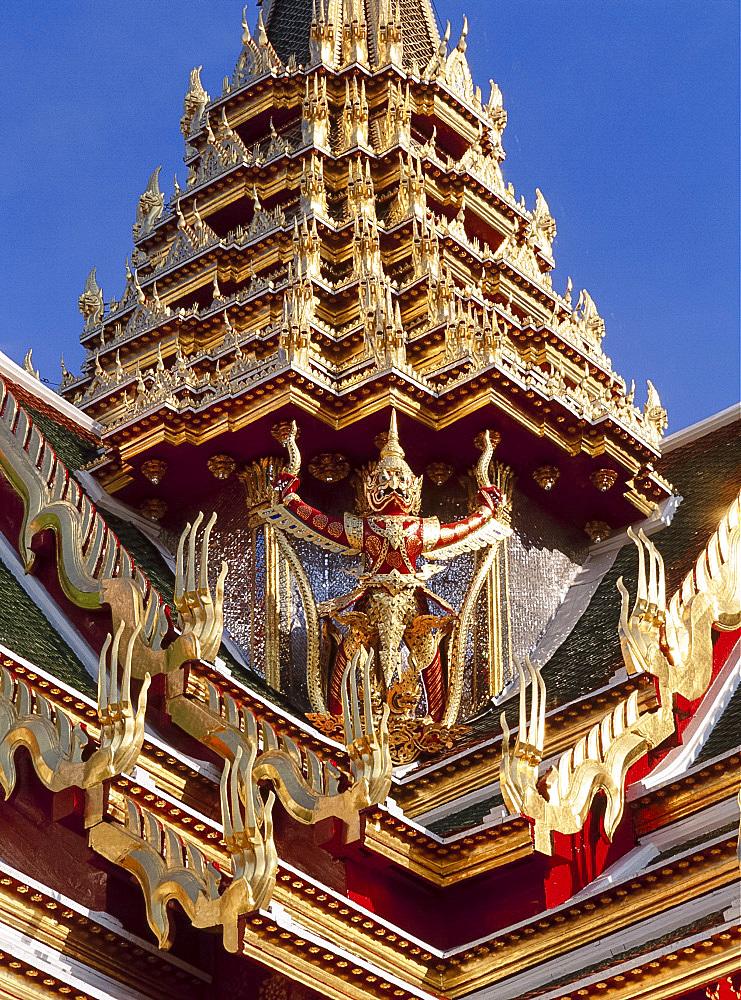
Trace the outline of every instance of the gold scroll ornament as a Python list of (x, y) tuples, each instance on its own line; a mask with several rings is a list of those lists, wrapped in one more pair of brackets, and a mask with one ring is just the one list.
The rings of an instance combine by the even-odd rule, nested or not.
[(49, 702), (39, 690), (32, 690), (24, 679), (12, 675), (0, 664), (0, 783), (7, 799), (16, 785), (15, 752), (24, 746), (29, 752), (35, 772), (45, 787), (55, 792), (72, 787), (90, 789), (119, 774), (132, 768), (140, 752), (144, 736), (144, 722), (150, 678), (147, 674), (141, 687), (136, 708), (131, 703), (131, 684), (133, 637), (127, 644), (119, 690), (118, 675), (118, 655), (123, 628), (119, 627), (114, 638), (109, 633), (99, 657), (97, 714), (99, 730), (98, 747), (83, 761), (83, 754), (91, 740), (79, 722), (74, 725), (63, 711)]
[[(167, 674), (167, 710), (174, 722), (223, 756), (222, 819), (232, 863), (232, 882), (241, 888), (230, 890), (228, 902), (199, 903), (192, 913), (198, 924), (242, 907), (259, 906), (269, 898), (274, 881), (274, 848), (270, 818), (271, 796), (264, 805), (256, 781), (270, 783), (291, 817), (308, 824), (328, 815), (342, 819), (353, 837), (359, 835), (359, 810), (383, 800), (389, 791), (391, 770), (386, 722), (361, 724), (356, 686), (349, 677), (358, 667), (357, 657), (348, 667), (343, 693), (347, 723), (345, 730), (350, 773), (335, 768), (263, 722), (259, 752), (255, 718), (240, 729), (237, 704), (226, 696), (204, 702), (185, 694), (184, 662), (215, 659), (221, 644), (226, 563), (222, 565), (214, 593), (208, 585), (208, 547), (215, 514), (204, 528), (200, 546), (200, 570), (196, 572), (197, 535), (203, 516), (184, 528), (177, 551), (174, 601), (180, 626), (173, 639), (164, 600), (150, 583), (0, 379), (0, 466), (23, 503), (23, 517), (18, 546), (28, 572), (33, 566), (32, 540), (38, 532), (50, 527), (57, 539), (57, 573), (66, 596), (84, 609), (110, 604), (115, 636), (101, 650), (98, 714), (101, 728), (100, 747), (83, 762), (84, 734), (36, 692), (32, 698), (24, 681), (13, 685), (4, 674), (0, 714), (2, 781), (7, 794), (15, 782), (13, 756), (18, 745), (28, 746), (40, 779), (55, 791), (73, 785), (88, 789), (99, 788), (102, 781), (133, 767), (142, 744), (148, 675)], [(89, 837), (111, 861), (130, 856), (120, 845), (138, 843), (131, 815), (124, 825), (106, 819), (93, 824)], [(136, 713), (131, 707), (129, 683), (133, 676), (144, 680)], [(119, 696), (113, 681), (122, 649), (124, 672)], [(168, 872), (177, 867), (173, 851), (166, 847), (163, 862)], [(211, 900), (215, 888), (204, 873), (204, 890)], [(160, 939), (161, 920), (152, 915), (152, 926)], [(235, 793), (245, 805), (244, 818), (237, 807)], [(145, 884), (162, 883), (150, 871)], [(151, 830), (145, 839), (151, 849), (156, 839)], [(110, 682), (104, 663), (111, 652)], [(363, 664), (364, 678), (370, 669), (370, 657)], [(364, 681), (364, 699), (370, 682)]]

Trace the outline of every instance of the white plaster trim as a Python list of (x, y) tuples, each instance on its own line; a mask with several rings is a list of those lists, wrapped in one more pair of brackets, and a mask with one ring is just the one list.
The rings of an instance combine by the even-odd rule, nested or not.
[(597, 892), (605, 891), (611, 886), (634, 876), (647, 867), (656, 857), (660, 852), (659, 848), (652, 842), (639, 845), (634, 848), (607, 869), (598, 877), (581, 890), (571, 897), (570, 902), (574, 904), (591, 897)]
[(661, 450), (663, 454), (706, 436), (715, 431), (733, 422), (741, 419), (741, 403), (734, 403), (727, 408), (667, 436), (662, 443)]
[[(259, 911), (270, 918), (280, 927), (296, 935), (360, 968), (422, 1000), (440, 1000), (440, 994), (433, 995), (400, 979), (385, 968), (373, 964), (359, 955), (351, 952), (322, 936), (302, 923), (294, 919), (278, 904), (273, 902), (269, 911)], [(427, 945), (421, 944), (425, 951), (435, 955), (434, 950)], [(399, 930), (399, 936), (406, 940), (415, 940)], [(350, 901), (345, 897), (340, 897), (346, 907)], [(379, 917), (369, 913), (369, 917), (377, 921)], [(319, 984), (314, 984), (315, 990)]]
[(38, 579), (32, 575), (26, 573), (21, 558), (2, 533), (0, 533), (0, 558), (18, 583), (32, 601), (39, 609), (52, 627), (80, 660), (89, 674), (97, 681), (99, 657), (53, 600)]
[(110, 1000), (114, 997), (118, 1000), (151, 1000), (151, 996), (132, 989), (123, 982), (101, 974), (90, 967), (35, 939), (26, 935), (7, 925), (0, 923), (0, 946), (4, 952), (46, 974), (62, 980), (65, 984), (98, 1000)]
[(602, 580), (612, 567), (619, 549), (615, 548), (611, 551), (595, 554), (590, 551), (584, 564), (576, 575), (531, 655), (534, 666), (541, 667), (552, 657), (572, 632), (585, 612)]
[(640, 839), (639, 844), (654, 847), (658, 853), (663, 853), (676, 846), (688, 843), (702, 836), (707, 835), (709, 831), (717, 831), (726, 827), (738, 825), (739, 807), (737, 796), (734, 789), (727, 798), (671, 824), (653, 831)]
[[(46, 385), (27, 372), (7, 355), (0, 351), (0, 375), (23, 387), (26, 391), (47, 403), (59, 412), (82, 428), (92, 433), (99, 439), (103, 432), (104, 427)], [(12, 385), (9, 389), (12, 393)], [(19, 400), (20, 405), (24, 404)]]
[(681, 775), (693, 764), (734, 694), (741, 679), (741, 639), (733, 648), (725, 664), (711, 685), (698, 709), (685, 730), (682, 743), (671, 750), (656, 768), (639, 782), (632, 786), (630, 800)]
[(714, 891), (688, 903), (672, 908), (672, 924), (689, 924), (729, 904), (724, 917), (731, 913), (732, 917), (719, 925), (663, 945), (624, 961), (619, 961), (620, 954), (666, 932), (668, 924), (666, 911), (615, 934), (602, 937), (588, 945), (517, 976), (470, 994), (468, 1000), (514, 1000), (544, 986), (544, 980), (560, 978), (595, 964), (609, 955), (615, 955), (616, 964), (538, 995), (538, 1000), (555, 1000), (567, 993), (571, 995), (581, 989), (705, 940), (712, 935), (732, 928), (738, 921), (736, 914), (739, 908), (737, 885), (730, 885)]
[(148, 940), (141, 938), (127, 930), (116, 917), (106, 911), (92, 910), (59, 892), (50, 888), (40, 881), (16, 869), (0, 859), (0, 872), (21, 882), (52, 898), (64, 907), (80, 914), (115, 933), (156, 957), (183, 970), (205, 982), (211, 983), (211, 976), (201, 970), (170, 953), (162, 950)]

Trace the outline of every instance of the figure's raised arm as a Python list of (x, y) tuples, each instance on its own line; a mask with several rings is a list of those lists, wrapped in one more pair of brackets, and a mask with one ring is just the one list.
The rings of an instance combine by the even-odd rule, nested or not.
[(290, 535), (308, 540), (320, 547), (339, 552), (356, 552), (360, 550), (362, 539), (349, 534), (347, 530), (348, 515), (341, 517), (333, 517), (304, 502), (299, 495), (301, 456), (296, 442), (297, 428), (295, 420), (282, 444), (288, 449), (289, 460), (286, 469), (277, 475), (273, 483), (273, 503), (261, 512), (262, 518)]
[(511, 530), (495, 518), (503, 502), (502, 493), (490, 481), (488, 471), (494, 447), (486, 430), (483, 450), (476, 468), (476, 476), (478, 485), (477, 508), (473, 513), (459, 521), (440, 525), (435, 519), (425, 519), (424, 552), (431, 559), (449, 559), (464, 552), (482, 548), (501, 540), (511, 534)]

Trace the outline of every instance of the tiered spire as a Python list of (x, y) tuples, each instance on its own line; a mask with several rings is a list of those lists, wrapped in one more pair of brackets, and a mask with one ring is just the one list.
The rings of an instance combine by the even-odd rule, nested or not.
[(190, 75), (181, 122), (188, 179), (166, 200), (156, 168), (137, 204), (133, 251), (122, 298), (105, 304), (92, 271), (80, 300), (87, 357), (80, 379), (65, 382), (65, 391), (106, 426), (107, 458), (99, 472), (110, 490), (134, 481), (144, 453), (158, 440), (205, 445), (222, 427), (241, 428), (280, 409), (289, 398), (339, 428), (387, 406), (391, 399), (431, 427), (453, 425), (460, 416), (497, 405), (512, 423), (568, 454), (608, 454), (623, 473), (614, 515), (626, 495), (642, 511), (666, 492), (649, 468), (663, 429), (660, 401), (640, 412), (602, 350), (604, 323), (588, 292), (559, 294), (553, 287), (555, 221), (539, 189), (531, 211), (502, 176), (502, 137), (507, 118), (500, 90), (492, 81), (486, 103), (468, 68), (466, 20), (453, 47), (450, 25), (440, 39), (428, 0), (273, 0), (264, 4), (253, 33), (243, 19), (242, 48), (234, 71), (215, 100), (205, 91), (198, 66)]

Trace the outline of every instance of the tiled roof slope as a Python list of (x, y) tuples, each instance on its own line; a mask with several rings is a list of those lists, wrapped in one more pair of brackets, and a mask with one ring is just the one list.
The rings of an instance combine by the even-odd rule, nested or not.
[(299, 64), (307, 64), (309, 60), (309, 32), (313, 11), (312, 0), (274, 0), (270, 10), (266, 27), (271, 42), (281, 60), (286, 64), (293, 54)]
[(95, 690), (93, 680), (83, 665), (12, 575), (0, 560), (0, 643), (11, 651), (38, 665), (82, 693), (93, 695)]
[[(670, 525), (654, 538), (663, 556), (667, 575), (666, 594), (670, 597), (692, 566), (738, 492), (741, 481), (741, 436), (739, 422), (735, 421), (666, 454), (658, 469), (673, 485), (683, 499)], [(549, 707), (577, 698), (604, 684), (622, 663), (617, 631), (620, 609), (620, 597), (615, 585), (621, 575), (630, 594), (635, 596), (637, 561), (635, 548), (629, 544), (620, 551), (611, 570), (605, 575), (583, 615), (572, 632), (542, 670), (547, 687)]]
[(741, 685), (740, 685), (726, 707), (724, 711), (714, 726), (710, 736), (697, 757), (697, 762), (701, 763), (732, 751), (741, 745)]
[(670, 529), (660, 534), (657, 539), (665, 562), (667, 595), (671, 595), (692, 566), (738, 492), (741, 481), (741, 421), (735, 420), (725, 426), (665, 454), (659, 466), (659, 471), (675, 485), (683, 500), (675, 515)]
[[(315, 7), (319, 9), (319, 0), (271, 0), (266, 21), (266, 30), (270, 41), (281, 60), (286, 64), (293, 55), (299, 64), (308, 65), (310, 58), (309, 41), (311, 25)], [(400, 11), (403, 34), (403, 61), (410, 68), (415, 61), (420, 70), (425, 67), (434, 54), (439, 40), (433, 11), (428, 0), (400, 0)], [(361, 0), (364, 4), (364, 14), (370, 35), (380, 6), (377, 0)], [(349, 17), (357, 17), (361, 4), (356, 1), (355, 8)], [(326, 0), (321, 0), (327, 10)]]
[(57, 394), (54, 390), (0, 351), (0, 377), (19, 404), (27, 411), (66, 466), (69, 471), (77, 471), (98, 457), (100, 441), (99, 433), (103, 428), (72, 404)]

